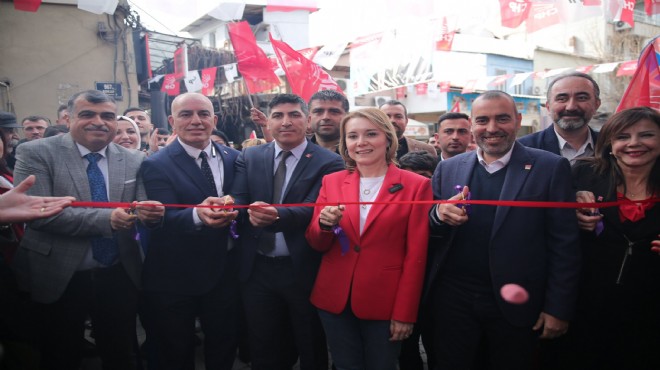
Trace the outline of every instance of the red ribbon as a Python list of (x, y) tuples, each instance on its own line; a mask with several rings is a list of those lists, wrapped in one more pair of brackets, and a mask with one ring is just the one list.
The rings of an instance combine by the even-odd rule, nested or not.
[[(416, 201), (393, 201), (361, 202), (307, 203), (275, 204), (264, 205), (263, 207), (275, 206), (276, 207), (300, 207), (335, 206), (339, 204), (346, 205), (389, 205), (414, 204), (421, 205), (426, 204), (430, 205), (446, 203), (451, 204), (471, 204), (510, 207), (539, 208), (600, 208), (615, 207), (623, 205), (646, 203), (656, 203), (660, 202), (660, 198), (651, 198), (646, 200), (632, 201), (626, 199), (612, 202), (587, 203), (567, 202), (531, 201), (512, 201), (490, 200), (438, 200)], [(73, 201), (71, 207), (100, 208), (133, 208), (136, 202), (91, 202)], [(203, 208), (226, 209), (241, 209), (259, 206), (245, 205), (201, 205), (179, 204), (163, 204), (163, 206), (170, 208)], [(159, 204), (143, 204), (140, 206), (162, 206)]]

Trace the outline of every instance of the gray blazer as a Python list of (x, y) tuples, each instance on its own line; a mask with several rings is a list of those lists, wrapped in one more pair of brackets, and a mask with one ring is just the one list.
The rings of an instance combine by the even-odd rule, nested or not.
[[(110, 237), (112, 233), (110, 222), (111, 208), (85, 208), (69, 207), (58, 215), (29, 223), (14, 262), (18, 282), (21, 287), (30, 291), (33, 300), (43, 303), (52, 303), (59, 299), (91, 244), (91, 238), (99, 236)], [(31, 195), (48, 196), (72, 196), (81, 201), (92, 201), (84, 160), (70, 134), (26, 142), (17, 148), (17, 161), (14, 173), (14, 182), (19, 183), (33, 173), (36, 177), (36, 184), (27, 192)], [(107, 149), (108, 166), (109, 202), (128, 202), (147, 199), (141, 180), (137, 178), (139, 167), (145, 156), (142, 152), (128, 150), (111, 142)], [(141, 257), (138, 244), (130, 231), (117, 232), (120, 252), (120, 261), (138, 288), (140, 283)]]

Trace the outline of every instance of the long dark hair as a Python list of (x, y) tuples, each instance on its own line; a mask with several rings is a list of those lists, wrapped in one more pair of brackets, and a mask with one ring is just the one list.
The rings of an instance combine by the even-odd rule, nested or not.
[[(610, 183), (614, 188), (610, 190), (610, 194), (613, 194), (615, 186), (624, 185), (624, 192), (627, 192), (624, 176), (615, 158), (612, 154), (612, 140), (624, 130), (643, 120), (648, 120), (660, 127), (660, 113), (654, 109), (647, 107), (636, 107), (621, 111), (611, 116), (603, 126), (599, 134), (595, 147), (594, 158), (586, 159), (592, 163), (596, 173), (610, 178)], [(649, 176), (647, 191), (657, 195), (660, 191), (660, 162), (657, 158)]]

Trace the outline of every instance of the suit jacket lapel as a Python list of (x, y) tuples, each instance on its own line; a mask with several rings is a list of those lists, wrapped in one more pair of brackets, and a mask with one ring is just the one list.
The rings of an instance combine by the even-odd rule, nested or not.
[[(389, 190), (393, 185), (401, 183), (401, 179), (400, 170), (395, 167), (394, 165), (390, 164), (382, 185), (376, 198), (375, 201), (380, 202), (389, 202), (393, 200), (396, 194), (397, 193), (390, 193)], [(367, 232), (374, 221), (384, 210), (389, 205), (385, 204), (376, 204), (371, 206), (363, 231), (363, 236)]]
[(234, 161), (229, 159), (229, 152), (219, 145), (213, 142), (212, 143), (218, 152), (222, 160), (223, 170), (223, 175), (222, 188), (223, 194), (228, 194), (230, 191), (230, 185), (232, 181), (234, 174)]
[(109, 201), (113, 202), (117, 202), (121, 201), (125, 180), (126, 182), (126, 170), (124, 154), (122, 153), (112, 143), (107, 146), (106, 156), (108, 163), (108, 183), (110, 188), (108, 189), (109, 193)]
[[(515, 143), (511, 158), (507, 166), (505, 178), (499, 200), (514, 200), (516, 199), (530, 172), (535, 159), (528, 156), (523, 145)], [(497, 207), (491, 236), (495, 234), (504, 221), (508, 212), (511, 207)]]
[(169, 154), (173, 162), (185, 172), (185, 173), (199, 189), (202, 193), (207, 195), (215, 193), (208, 181), (204, 177), (199, 167), (195, 161), (185, 150), (178, 140), (176, 140), (167, 148), (170, 149)]
[(455, 187), (460, 185), (461, 187), (469, 184), (474, 167), (477, 163), (476, 155), (476, 151), (475, 151), (461, 159), (461, 165), (454, 165), (447, 181), (443, 181), (442, 185), (446, 185), (446, 189), (442, 189), (443, 199), (448, 199), (456, 195)]
[(561, 155), (559, 146), (559, 142), (556, 134), (554, 130), (554, 126), (552, 125), (545, 130), (543, 134), (544, 134), (543, 138), (544, 148), (541, 148), (549, 151), (557, 155)]
[(284, 200), (287, 196), (292, 187), (296, 182), (297, 180), (305, 170), (309, 163), (313, 160), (314, 154), (318, 147), (308, 142), (306, 147), (293, 172), (288, 182), (282, 198)]
[[(347, 203), (359, 201), (359, 174), (356, 170), (351, 173), (347, 174), (342, 185), (341, 192), (341, 196)], [(350, 226), (351, 230), (347, 230), (347, 232), (352, 232), (355, 237), (355, 240), (359, 240), (360, 234), (360, 205), (347, 205), (344, 214)]]
[(77, 146), (69, 134), (62, 137), (61, 146), (62, 151), (61, 160), (68, 171), (72, 182), (78, 193), (76, 197), (81, 200), (91, 200), (91, 193), (87, 176), (85, 164), (77, 147)]
[[(270, 142), (262, 153), (263, 155), (262, 159), (263, 167), (264, 194), (263, 201), (270, 200), (272, 204), (276, 204), (273, 200), (274, 165), (275, 151), (275, 146), (274, 142)], [(285, 199), (284, 197), (281, 199)]]

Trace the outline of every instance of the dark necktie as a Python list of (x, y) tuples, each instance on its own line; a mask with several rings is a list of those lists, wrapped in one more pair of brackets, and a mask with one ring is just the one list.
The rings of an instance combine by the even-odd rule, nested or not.
[(281, 158), (274, 175), (273, 190), (273, 195), (272, 204), (280, 204), (282, 200), (283, 189), (286, 177), (286, 161), (288, 157), (292, 154), (290, 151), (283, 151), (279, 154)]
[(201, 158), (201, 169), (202, 173), (207, 180), (213, 190), (212, 196), (216, 196), (218, 195), (217, 190), (212, 171), (207, 160), (207, 153), (203, 151), (199, 154), (199, 158)]
[[(280, 204), (282, 200), (283, 189), (286, 177), (286, 160), (292, 153), (289, 151), (282, 151), (280, 154), (280, 161), (277, 167), (274, 175), (272, 204)], [(275, 248), (275, 234), (268, 232), (262, 232), (261, 239), (259, 245), (259, 250), (265, 254), (272, 252)]]
[[(98, 161), (103, 157), (98, 153), (88, 153), (85, 157), (89, 163), (86, 170), (88, 178), (92, 201), (103, 202), (108, 202), (107, 191), (104, 177), (98, 165)], [(109, 266), (113, 264), (117, 258), (119, 253), (116, 241), (112, 238), (96, 237), (91, 239), (93, 258), (105, 266)]]

